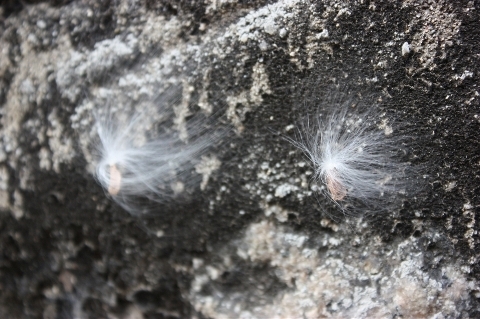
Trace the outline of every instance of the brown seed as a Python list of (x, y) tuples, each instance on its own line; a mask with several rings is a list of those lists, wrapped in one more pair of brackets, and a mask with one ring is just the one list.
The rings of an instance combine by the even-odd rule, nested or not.
[(347, 191), (345, 187), (340, 183), (336, 177), (336, 172), (331, 173), (326, 176), (326, 181), (327, 187), (330, 193), (331, 198), (335, 201), (340, 201), (347, 195)]
[(109, 175), (110, 179), (108, 189), (109, 194), (113, 195), (117, 195), (120, 190), (121, 184), (121, 174), (116, 165), (110, 165)]

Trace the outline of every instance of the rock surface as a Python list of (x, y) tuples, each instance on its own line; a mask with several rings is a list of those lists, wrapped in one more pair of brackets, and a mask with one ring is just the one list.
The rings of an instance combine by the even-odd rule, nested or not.
[[(152, 1), (148, 0), (20, 2), (11, 0), (0, 6), (0, 292), (0, 318), (383, 318), (478, 318), (480, 314), (479, 227), (475, 220), (480, 206), (480, 98), (479, 89), (480, 5), (474, 1), (310, 1), (290, 0), (268, 1)], [(392, 123), (387, 132), (403, 138), (400, 146), (412, 168), (405, 174), (409, 184), (398, 205), (386, 206), (381, 213), (369, 214), (368, 208), (346, 217), (317, 191), (311, 181), (312, 170), (305, 156), (282, 137), (294, 137), (298, 121), (317, 106), (318, 97), (335, 94), (335, 90), (351, 92), (352, 97), (372, 99), (382, 115)], [(208, 125), (232, 129), (187, 171), (190, 183), (171, 186), (177, 196), (156, 205), (149, 214), (131, 215), (113, 202), (95, 180), (97, 134), (94, 115), (109, 111), (127, 116), (140, 109), (149, 115), (149, 123), (141, 123), (144, 131), (154, 130), (159, 121), (187, 144), (192, 132), (189, 121), (198, 114), (213, 119)]]

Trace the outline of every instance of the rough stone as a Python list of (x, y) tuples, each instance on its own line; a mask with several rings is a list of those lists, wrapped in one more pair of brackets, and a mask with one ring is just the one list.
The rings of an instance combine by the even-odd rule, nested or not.
[[(480, 96), (479, 91), (480, 5), (474, 1), (345, 1), (341, 0), (169, 1), (13, 1), (0, 4), (0, 246), (0, 318), (478, 318), (480, 314), (480, 235), (476, 215), (480, 206)], [(306, 117), (322, 108), (323, 97), (335, 98), (336, 92), (349, 93), (353, 108), (357, 99), (369, 100), (379, 117), (377, 126), (390, 138), (399, 138), (399, 152), (409, 168), (405, 170), (406, 187), (377, 214), (366, 207), (347, 217), (322, 194), (326, 187), (313, 181), (314, 172), (307, 158), (290, 143)], [(125, 122), (138, 111), (149, 115), (135, 130), (139, 144), (159, 132), (173, 134), (188, 146), (203, 126), (216, 133), (208, 154), (195, 160), (182, 178), (170, 184), (172, 197), (152, 204), (149, 213), (132, 216), (115, 203), (95, 181), (95, 166), (99, 159), (95, 117), (113, 114)]]

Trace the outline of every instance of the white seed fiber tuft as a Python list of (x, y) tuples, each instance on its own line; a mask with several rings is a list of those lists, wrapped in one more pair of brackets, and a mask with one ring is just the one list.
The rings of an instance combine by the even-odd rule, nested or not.
[(303, 151), (310, 161), (314, 171), (313, 183), (324, 184), (323, 191), (344, 213), (354, 213), (360, 206), (371, 212), (385, 209), (386, 201), (398, 196), (404, 189), (404, 173), (406, 165), (398, 159), (402, 149), (402, 141), (394, 137), (390, 128), (387, 134), (384, 128), (386, 120), (381, 118), (380, 114), (376, 111), (377, 105), (367, 105), (344, 95), (340, 94), (324, 102), (318, 108), (314, 116), (307, 117), (298, 128), (296, 138), (286, 138), (294, 145)]
[(192, 178), (190, 174), (194, 173), (194, 165), (210, 148), (220, 136), (213, 133), (202, 127), (207, 121), (198, 121), (197, 125), (190, 127), (191, 138), (184, 142), (179, 133), (173, 130), (160, 130), (160, 132), (152, 132), (153, 126), (148, 131), (142, 128), (148, 121), (148, 115), (141, 112), (122, 121), (120, 116), (110, 113), (104, 116), (96, 115), (96, 125), (100, 140), (97, 146), (99, 159), (96, 168), (96, 177), (99, 182), (112, 198), (132, 214), (137, 214), (151, 211), (148, 202), (163, 202), (170, 197), (177, 195), (184, 188), (174, 187), (177, 185), (192, 184)]

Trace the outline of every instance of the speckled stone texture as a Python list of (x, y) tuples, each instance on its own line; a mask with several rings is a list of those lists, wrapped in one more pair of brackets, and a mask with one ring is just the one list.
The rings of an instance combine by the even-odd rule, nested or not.
[[(206, 318), (480, 318), (479, 226), (475, 218), (480, 208), (480, 60), (480, 5), (478, 1), (308, 1), (292, 0), (264, 1), (216, 0), (20, 1), (8, 0), (0, 8), (0, 318), (116, 318), (121, 319)], [(404, 172), (408, 187), (399, 193), (396, 202), (373, 215), (366, 207), (346, 217), (315, 189), (308, 159), (283, 137), (293, 137), (299, 120), (317, 107), (323, 96), (334, 96), (335, 92), (346, 92), (356, 99), (370, 99), (377, 112), (389, 122), (409, 169)], [(190, 183), (173, 187), (178, 196), (157, 204), (149, 214), (131, 215), (115, 204), (95, 181), (97, 131), (94, 116), (107, 110), (127, 116), (139, 110), (150, 115), (143, 131), (158, 129), (157, 122), (187, 142), (191, 133), (188, 123), (196, 114), (206, 114), (209, 126), (231, 130), (220, 143), (212, 144), (209, 154), (197, 159), (187, 172)]]

